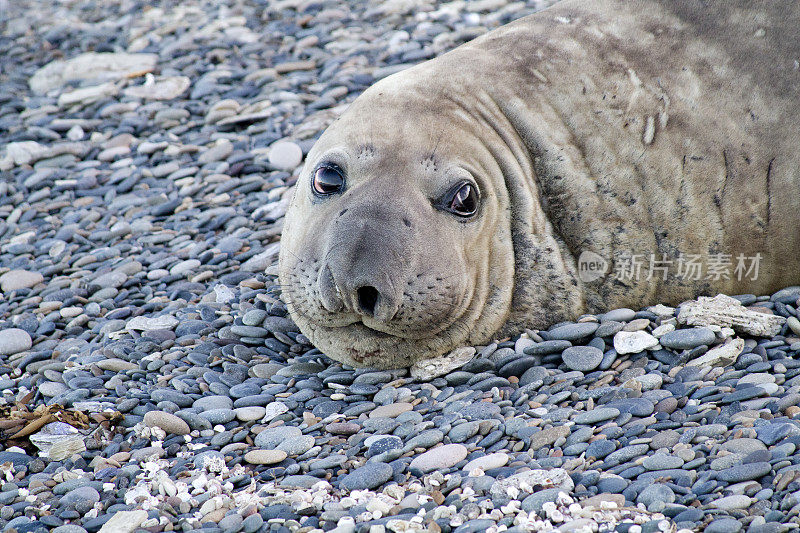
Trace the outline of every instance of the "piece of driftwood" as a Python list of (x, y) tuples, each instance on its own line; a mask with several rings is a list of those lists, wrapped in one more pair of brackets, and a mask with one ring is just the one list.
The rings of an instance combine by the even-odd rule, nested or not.
[(515, 474), (493, 483), (490, 490), (493, 496), (500, 496), (507, 497), (509, 489), (519, 492), (524, 492), (531, 493), (535, 492), (537, 487), (546, 488), (558, 488), (568, 492), (574, 488), (574, 483), (568, 472), (561, 468), (554, 468), (549, 470), (541, 469), (534, 469)]
[(745, 307), (736, 299), (723, 295), (718, 295), (714, 297), (701, 297), (696, 300), (682, 304), (677, 318), (680, 323), (688, 325), (730, 327), (741, 334), (748, 334), (753, 336), (770, 337), (779, 333), (786, 320), (781, 316), (758, 312)]
[(413, 364), (410, 369), (411, 377), (418, 379), (422, 381), (427, 381), (446, 374), (462, 366), (472, 359), (476, 352), (475, 348), (471, 347), (462, 347), (456, 349), (445, 355), (434, 358), (421, 360)]
[(723, 344), (713, 348), (706, 353), (699, 357), (686, 363), (687, 366), (702, 366), (721, 367), (733, 365), (736, 361), (744, 348), (745, 344), (743, 339), (736, 337)]

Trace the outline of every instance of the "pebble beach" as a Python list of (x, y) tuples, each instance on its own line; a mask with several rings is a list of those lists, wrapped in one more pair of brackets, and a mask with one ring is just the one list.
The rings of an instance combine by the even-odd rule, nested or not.
[(492, 0), (457, 1), (203, 0), (144, 2), (137, 0), (0, 1), (0, 531), (21, 533), (292, 532), (621, 532), (781, 533), (800, 529), (800, 287), (788, 287), (770, 295), (736, 295), (640, 309), (613, 309), (485, 345), (459, 348), (451, 357), (457, 364), (385, 371), (352, 368), (327, 358), (300, 333), (281, 300), (276, 267), (285, 212), (305, 154), (326, 127), (369, 85), (553, 2)]

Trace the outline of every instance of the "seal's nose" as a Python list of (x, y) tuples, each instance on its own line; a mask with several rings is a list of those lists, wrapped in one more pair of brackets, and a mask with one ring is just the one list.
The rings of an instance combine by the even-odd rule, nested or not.
[(365, 315), (374, 316), (376, 306), (380, 297), (378, 290), (374, 287), (370, 286), (362, 286), (356, 290), (359, 310)]
[(325, 308), (332, 312), (343, 307), (350, 313), (360, 315), (364, 321), (374, 324), (375, 322), (388, 323), (395, 317), (403, 303), (403, 286), (409, 270), (408, 258), (413, 247), (413, 235), (404, 222), (412, 215), (397, 206), (363, 204), (341, 211), (330, 229), (328, 245), (324, 252), (325, 262), (319, 278), (320, 297)]
[(384, 273), (372, 271), (369, 276), (359, 275), (357, 269), (351, 282), (345, 281), (345, 304), (354, 312), (368, 318), (383, 322), (389, 322), (397, 312), (400, 304), (399, 298), (395, 294), (395, 288)]

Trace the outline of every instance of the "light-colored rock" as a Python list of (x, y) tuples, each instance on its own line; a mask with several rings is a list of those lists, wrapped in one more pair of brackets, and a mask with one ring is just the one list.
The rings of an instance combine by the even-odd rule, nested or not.
[(566, 437), (570, 434), (570, 427), (563, 425), (543, 429), (537, 433), (533, 434), (530, 440), (531, 444), (530, 448), (533, 450), (537, 450), (544, 447), (550, 446), (556, 442), (559, 438)]
[(793, 316), (791, 316), (787, 318), (787, 324), (792, 331), (793, 332), (797, 335), (800, 335), (800, 321), (799, 319)]
[(158, 58), (156, 54), (105, 53), (88, 52), (66, 60), (56, 60), (39, 69), (29, 80), (29, 85), (33, 92), (40, 95), (45, 94), (52, 90), (60, 88), (70, 81), (89, 79), (108, 81), (139, 76), (151, 71), (155, 68)]
[(200, 261), (196, 259), (188, 259), (180, 262), (171, 267), (169, 271), (171, 275), (184, 275), (190, 273), (201, 265)]
[(147, 520), (148, 515), (147, 511), (141, 510), (135, 510), (133, 511), (118, 511), (100, 528), (99, 533), (131, 533), (140, 527), (139, 526)]
[(231, 99), (227, 99), (214, 103), (209, 109), (205, 118), (205, 122), (210, 124), (215, 123), (223, 119), (235, 116), (241, 108), (241, 105), (235, 100)]
[(461, 444), (448, 444), (431, 449), (415, 457), (411, 462), (409, 466), (420, 470), (425, 473), (437, 470), (449, 468), (455, 465), (466, 457), (468, 453), (467, 448)]
[(502, 496), (504, 497), (509, 495), (509, 489), (514, 489), (521, 492), (533, 493), (533, 487), (538, 486), (544, 488), (556, 488), (564, 490), (566, 492), (571, 492), (574, 487), (574, 483), (567, 471), (561, 468), (555, 468), (550, 470), (540, 469), (534, 469), (518, 473), (503, 479), (499, 480), (492, 484), (490, 491), (494, 497)]
[(285, 140), (275, 142), (271, 145), (268, 154), (268, 162), (274, 167), (283, 170), (292, 170), (301, 164), (303, 156), (302, 150), (299, 145), (291, 141)]
[(756, 372), (758, 373), (746, 374), (737, 380), (737, 385), (749, 384), (760, 385), (758, 384), (774, 383), (776, 382), (776, 378), (773, 374), (764, 372)]
[(70, 390), (66, 384), (59, 382), (49, 381), (45, 381), (38, 384), (38, 390), (43, 396), (50, 397), (54, 397), (58, 395), (66, 392)]
[(614, 347), (618, 354), (622, 355), (625, 354), (637, 353), (658, 346), (659, 342), (655, 337), (643, 331), (635, 331), (631, 332), (625, 331), (620, 331), (614, 335), (613, 342)]
[(206, 146), (206, 150), (199, 155), (197, 161), (202, 164), (223, 160), (231, 154), (233, 150), (233, 145), (229, 139), (221, 138)]
[(666, 323), (659, 326), (652, 331), (652, 336), (658, 338), (662, 336), (676, 330), (675, 325), (670, 323)]
[(107, 97), (116, 96), (119, 92), (119, 87), (112, 82), (89, 87), (81, 88), (61, 94), (58, 99), (58, 106), (64, 107), (79, 103), (88, 104)]
[(603, 493), (591, 497), (578, 503), (585, 509), (599, 509), (608, 508), (610, 503), (619, 508), (625, 507), (625, 497), (621, 494), (613, 494)]
[(742, 494), (736, 494), (720, 498), (709, 503), (709, 506), (718, 509), (725, 510), (744, 509), (750, 506), (753, 501), (750, 497)]
[(22, 270), (11, 270), (0, 276), (0, 290), (5, 293), (33, 287), (38, 284), (44, 282), (44, 277), (38, 272)]
[(279, 463), (284, 460), (288, 456), (286, 452), (282, 450), (254, 450), (247, 452), (244, 456), (244, 460), (250, 464), (267, 465)]
[(237, 419), (242, 422), (249, 422), (253, 421), (258, 420), (264, 417), (265, 412), (265, 408), (261, 406), (247, 406), (234, 409), (235, 414)]
[(314, 437), (310, 435), (301, 435), (301, 436), (289, 438), (280, 443), (276, 448), (284, 451), (289, 455), (302, 455), (311, 449), (315, 443)]
[(264, 413), (262, 416), (262, 423), (267, 423), (269, 422), (278, 416), (288, 411), (288, 407), (282, 402), (276, 401), (268, 404), (264, 409)]
[(266, 246), (262, 252), (245, 261), (238, 269), (249, 272), (263, 272), (268, 267), (276, 262), (280, 251), (280, 242), (275, 242)]
[(593, 531), (598, 528), (597, 522), (590, 518), (578, 518), (578, 519), (567, 521), (560, 525), (556, 531), (559, 533), (582, 533), (588, 531)]
[(176, 317), (169, 315), (163, 315), (155, 317), (149, 317), (141, 316), (133, 318), (127, 322), (125, 328), (128, 330), (137, 330), (146, 331), (164, 329), (173, 329), (179, 322)]
[(701, 297), (696, 300), (682, 304), (677, 318), (680, 323), (688, 325), (730, 327), (741, 334), (749, 334), (754, 336), (769, 337), (777, 335), (786, 321), (784, 317), (759, 312), (747, 309), (737, 300), (725, 295), (718, 295), (714, 297)]
[(24, 330), (17, 328), (11, 328), (0, 331), (0, 355), (13, 355), (30, 349), (32, 345), (32, 340), (29, 334)]
[(723, 344), (711, 349), (701, 356), (693, 360), (687, 362), (687, 366), (704, 366), (721, 367), (733, 365), (736, 361), (744, 348), (745, 344), (743, 339), (736, 337), (730, 339)]
[(185, 92), (189, 87), (191, 83), (189, 78), (185, 76), (180, 76), (162, 77), (156, 78), (148, 74), (145, 82), (143, 85), (128, 87), (123, 92), (125, 96), (135, 97), (152, 100), (168, 100), (176, 98)]
[(435, 358), (422, 360), (413, 364), (410, 369), (410, 375), (414, 378), (423, 381), (429, 381), (437, 377), (447, 374), (456, 369), (461, 367), (472, 359), (476, 352), (475, 347), (460, 347), (443, 356)]
[(647, 310), (653, 313), (662, 318), (666, 318), (674, 316), (675, 308), (663, 305), (664, 304), (659, 304), (649, 307)]
[(3, 158), (0, 158), (0, 170), (9, 170), (15, 166), (29, 165), (41, 160), (56, 157), (60, 155), (69, 154), (77, 156), (81, 156), (87, 152), (89, 147), (88, 143), (76, 142), (66, 142), (49, 145), (43, 145), (34, 141), (21, 141), (9, 143), (5, 146), (5, 154)]
[(38, 448), (40, 449), (43, 455), (54, 461), (60, 461), (70, 457), (75, 454), (86, 450), (84, 438), (76, 429), (68, 424), (58, 421), (47, 424), (39, 431), (29, 436), (29, 440)]
[(411, 411), (413, 407), (410, 403), (404, 402), (399, 402), (386, 405), (382, 405), (377, 407), (370, 412), (369, 418), (382, 418), (380, 417), (394, 418), (407, 411)]
[(139, 365), (131, 362), (116, 358), (111, 358), (96, 362), (97, 367), (104, 370), (115, 372), (122, 372), (122, 371), (138, 369)]
[(501, 452), (497, 452), (473, 459), (464, 466), (463, 471), (470, 472), (477, 468), (479, 468), (485, 471), (494, 468), (498, 468), (506, 465), (509, 460), (508, 454)]
[(151, 427), (158, 427), (169, 434), (182, 435), (187, 435), (190, 431), (189, 425), (184, 420), (173, 414), (162, 411), (150, 411), (145, 413), (143, 421), (146, 426)]

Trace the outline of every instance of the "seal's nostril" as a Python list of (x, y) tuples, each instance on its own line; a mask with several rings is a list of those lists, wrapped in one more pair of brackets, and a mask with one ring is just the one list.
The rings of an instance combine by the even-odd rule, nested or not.
[(357, 289), (358, 304), (362, 313), (367, 315), (374, 316), (379, 294), (378, 290), (374, 287), (370, 286), (365, 286)]

